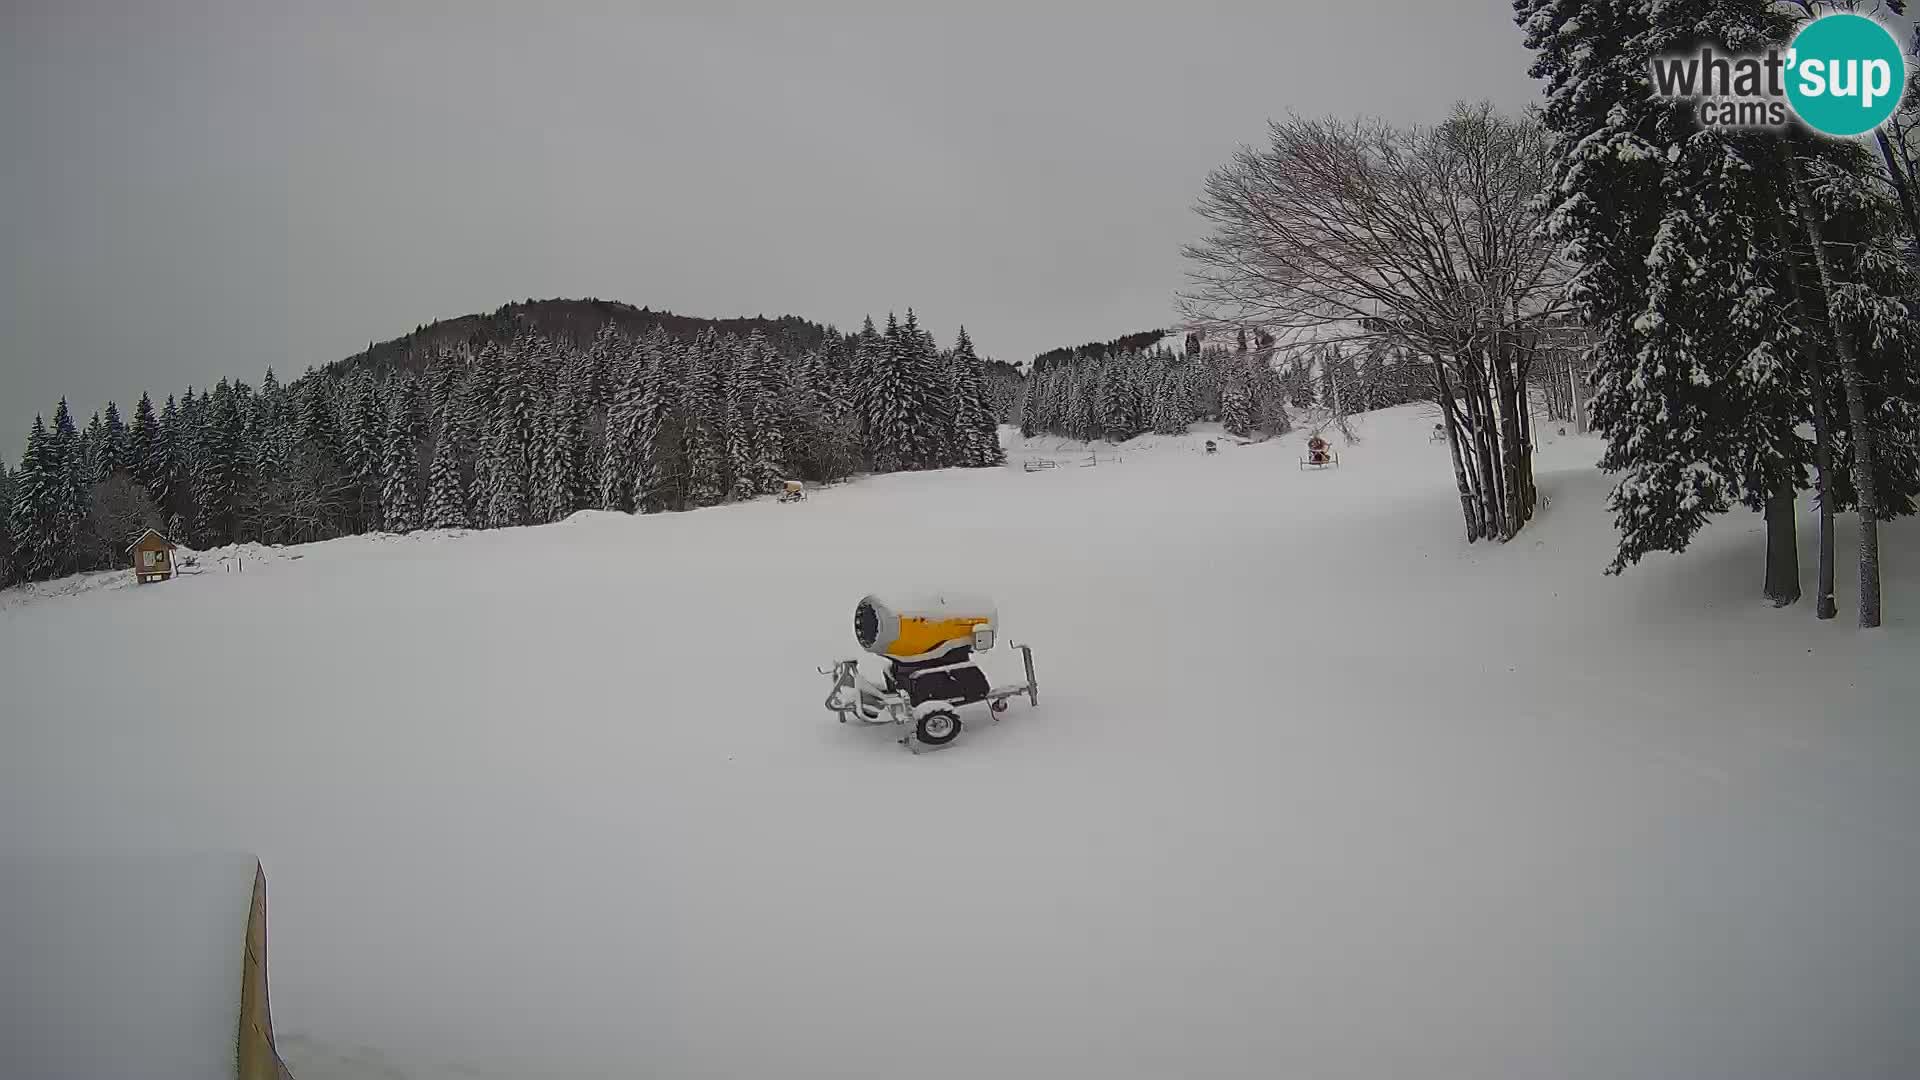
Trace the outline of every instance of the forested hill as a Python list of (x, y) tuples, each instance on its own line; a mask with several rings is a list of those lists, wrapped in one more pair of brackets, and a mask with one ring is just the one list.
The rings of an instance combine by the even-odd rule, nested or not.
[(1100, 360), (1112, 355), (1150, 349), (1169, 332), (1162, 329), (1156, 329), (1127, 334), (1105, 342), (1094, 342), (1068, 347), (1058, 347), (1041, 352), (1034, 357), (1033, 366), (1037, 369), (1056, 361), (1067, 360), (1076, 355), (1093, 360)]
[(947, 349), (920, 328), (913, 310), (847, 336), (798, 318), (703, 320), (595, 300), (511, 304), (490, 315), (445, 321), (284, 383), (269, 368), (259, 384), (224, 378), (211, 387), (140, 393), (130, 419), (111, 401), (84, 426), (65, 399), (35, 421), (17, 471), (0, 462), (0, 585), (125, 564), (126, 543), (150, 527), (201, 551), (233, 543), (301, 543), (374, 530), (494, 528), (554, 522), (585, 509), (651, 513), (689, 509), (781, 490), (789, 480), (832, 481), (860, 471), (989, 467), (1002, 461), (997, 430), (1020, 394), (1021, 375), (978, 355), (963, 328)]
[(639, 338), (658, 328), (676, 338), (689, 339), (711, 328), (723, 336), (747, 337), (758, 330), (784, 355), (795, 355), (819, 348), (827, 336), (827, 327), (792, 315), (715, 318), (687, 316), (608, 300), (557, 298), (508, 303), (489, 314), (471, 314), (433, 322), (395, 339), (369, 345), (368, 349), (326, 366), (329, 374), (364, 366), (377, 374), (396, 369), (421, 374), (434, 357), (466, 346), (476, 353), (487, 344), (501, 344), (530, 330), (544, 338), (579, 349), (587, 348), (602, 327), (611, 324), (622, 337)]

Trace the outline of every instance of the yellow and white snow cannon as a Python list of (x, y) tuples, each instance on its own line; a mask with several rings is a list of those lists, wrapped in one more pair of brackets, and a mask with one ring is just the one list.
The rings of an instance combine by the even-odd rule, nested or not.
[(874, 685), (861, 675), (857, 659), (843, 660), (819, 671), (835, 679), (824, 705), (842, 720), (912, 725), (912, 733), (899, 740), (914, 751), (950, 744), (961, 729), (959, 706), (986, 702), (997, 721), (1010, 698), (1024, 694), (1037, 707), (1037, 685), (1030, 646), (1009, 643), (1023, 655), (1025, 682), (993, 687), (972, 654), (993, 648), (997, 635), (997, 609), (989, 599), (957, 593), (940, 592), (922, 595), (898, 596), (869, 595), (857, 603), (853, 631), (861, 648), (888, 661), (883, 685)]

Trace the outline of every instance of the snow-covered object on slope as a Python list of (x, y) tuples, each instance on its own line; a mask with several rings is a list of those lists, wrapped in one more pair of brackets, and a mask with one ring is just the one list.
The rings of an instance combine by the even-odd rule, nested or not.
[[(326, 557), (349, 551), (361, 551), (396, 544), (436, 543), (466, 534), (466, 530), (444, 530), (404, 534), (374, 533), (338, 538), (313, 544), (275, 545), (248, 542), (201, 550), (179, 547), (174, 553), (175, 577), (167, 582), (152, 584), (152, 589), (188, 587), (187, 580), (206, 575), (257, 573), (279, 564), (293, 562), (319, 554)], [(136, 585), (130, 568), (86, 572), (48, 581), (23, 584), (0, 591), (0, 610), (57, 598), (71, 597), (98, 591), (114, 591)]]
[(960, 641), (977, 642), (982, 649), (991, 645), (997, 619), (995, 606), (989, 597), (957, 591), (930, 591), (865, 596), (857, 606), (854, 619), (855, 635), (860, 647), (877, 655), (920, 661)]
[[(545, 1077), (1310, 1077), (1529, 1080), (1888, 1078), (1920, 1059), (1913, 944), (1920, 941), (1920, 627), (1906, 602), (1872, 635), (1761, 601), (1762, 523), (1734, 514), (1706, 527), (1690, 551), (1605, 578), (1613, 543), (1596, 440), (1541, 436), (1539, 518), (1508, 546), (1463, 545), (1450, 461), (1417, 408), (1368, 415), (1337, 472), (1298, 472), (1301, 434), (1206, 455), (1185, 438), (1123, 444), (1097, 467), (926, 472), (861, 479), (788, 506), (767, 501), (647, 518), (595, 513), (541, 528), (309, 545), (298, 562), (0, 610), (0, 847), (234, 845), (261, 852), (274, 888), (273, 993), (278, 1040), (298, 1080)], [(1009, 633), (1041, 649), (1041, 704), (972, 724), (949, 752), (906, 755), (891, 728), (837, 723), (822, 707), (821, 663), (853, 654), (848, 609), (860, 595), (960, 584), (992, 595)], [(1887, 523), (1888, 597), (1920, 597), (1920, 522)], [(995, 685), (1018, 680), (1020, 656), (1002, 647), (982, 660)]]
[[(258, 1042), (242, 1036), (250, 918), (254, 911), (258, 865), (252, 855), (225, 853), (97, 855), (0, 855), (0, 1076), (37, 1080), (266, 1080), (276, 1074), (269, 1026), (263, 1061)], [(265, 1020), (264, 994), (255, 1006), (255, 1023)]]

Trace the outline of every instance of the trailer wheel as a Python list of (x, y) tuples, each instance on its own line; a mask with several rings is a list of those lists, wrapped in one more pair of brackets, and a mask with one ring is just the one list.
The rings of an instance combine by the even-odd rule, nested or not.
[(1008, 701), (1004, 698), (993, 700), (990, 707), (992, 712), (996, 714), (1005, 712), (1009, 707)]
[(927, 711), (920, 716), (916, 725), (916, 738), (925, 745), (943, 745), (955, 739), (961, 730), (961, 721), (956, 711), (946, 708), (940, 708)]

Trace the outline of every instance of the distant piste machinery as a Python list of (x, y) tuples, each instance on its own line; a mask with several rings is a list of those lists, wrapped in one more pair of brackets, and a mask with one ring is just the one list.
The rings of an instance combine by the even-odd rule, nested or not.
[(844, 722), (891, 723), (912, 729), (899, 740), (914, 751), (951, 744), (962, 728), (959, 707), (986, 702), (995, 720), (1007, 709), (1009, 699), (1023, 694), (1037, 707), (1037, 685), (1030, 646), (1009, 642), (1023, 657), (1025, 682), (993, 686), (973, 655), (993, 649), (998, 633), (997, 609), (990, 599), (954, 591), (904, 595), (868, 595), (856, 604), (853, 621), (854, 637), (862, 649), (886, 660), (883, 684), (876, 685), (861, 674), (858, 659), (841, 660), (819, 672), (833, 676), (833, 686), (824, 704)]

